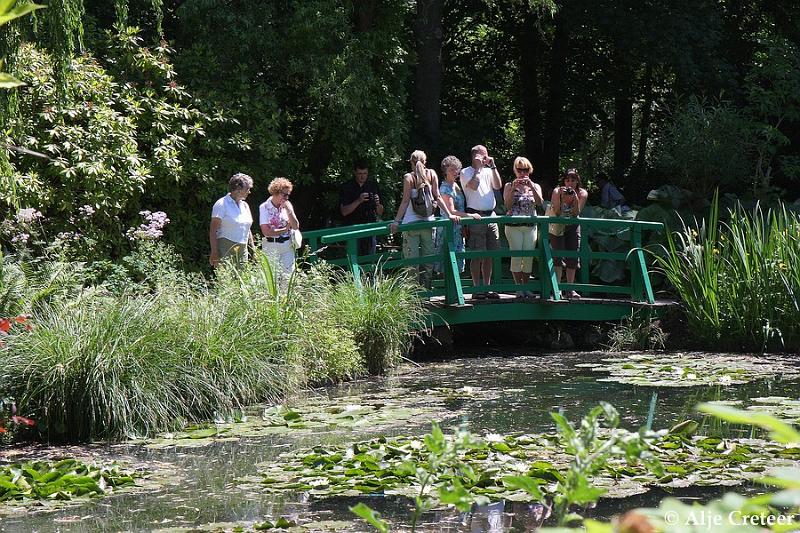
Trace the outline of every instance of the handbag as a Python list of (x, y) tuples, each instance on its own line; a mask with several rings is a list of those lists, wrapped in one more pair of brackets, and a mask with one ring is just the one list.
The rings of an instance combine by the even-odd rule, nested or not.
[[(560, 223), (551, 223), (548, 230), (551, 235), (558, 236), (563, 236), (565, 229), (565, 225)], [(553, 209), (552, 205), (549, 205), (545, 213), (545, 216), (552, 217), (557, 216)]]
[(302, 246), (302, 234), (299, 229), (291, 230), (291, 242), (293, 250), (299, 250)]

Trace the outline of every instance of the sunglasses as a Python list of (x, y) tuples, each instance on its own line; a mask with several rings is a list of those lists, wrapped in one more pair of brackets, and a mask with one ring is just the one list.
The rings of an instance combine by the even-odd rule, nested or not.
[(522, 168), (518, 167), (514, 169), (518, 172), (524, 173), (522, 172), (525, 172), (529, 173), (533, 170), (528, 168)]

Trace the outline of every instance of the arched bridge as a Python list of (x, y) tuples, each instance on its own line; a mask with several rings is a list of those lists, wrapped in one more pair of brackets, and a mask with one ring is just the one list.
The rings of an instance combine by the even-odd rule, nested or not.
[[(455, 251), (451, 221), (443, 219), (401, 225), (395, 238), (398, 243), (402, 232), (435, 228), (444, 230), (443, 246), (435, 254), (416, 258), (403, 258), (396, 246), (370, 256), (359, 256), (357, 241), (363, 238), (389, 235), (388, 222), (381, 222), (304, 232), (310, 248), (312, 261), (322, 259), (348, 269), (359, 284), (363, 273), (374, 271), (379, 266), (384, 270), (413, 267), (423, 264), (438, 263), (443, 276), (433, 280), (432, 287), (420, 293), (427, 301), (429, 325), (456, 324), (516, 320), (568, 320), (591, 321), (616, 320), (630, 316), (633, 310), (645, 308), (657, 311), (675, 302), (655, 299), (643, 251), (643, 235), (647, 232), (664, 230), (660, 223), (615, 219), (499, 216), (480, 220), (462, 219), (464, 226), (488, 223), (537, 225), (539, 238), (536, 249), (528, 251), (510, 250), (506, 247), (493, 251)], [(500, 292), (500, 299), (471, 299), (473, 288), (468, 267), (463, 274), (459, 272), (458, 259), (469, 259), (491, 256), (494, 265), (491, 284), (481, 286), (479, 290)], [(550, 222), (581, 225), (581, 243), (579, 251), (554, 251), (551, 246), (548, 229)], [(625, 265), (627, 282), (620, 284), (604, 284), (590, 281), (591, 264), (601, 260), (618, 261)], [(507, 269), (502, 268), (503, 258), (531, 256), (536, 259), (532, 280), (527, 285), (515, 285)], [(590, 235), (597, 231), (624, 236), (630, 244), (627, 249), (612, 252), (596, 251), (590, 247)], [(579, 257), (581, 265), (574, 283), (558, 283), (555, 270), (554, 253), (562, 257)], [(579, 299), (564, 300), (561, 290), (576, 290), (583, 296)], [(535, 298), (518, 298), (513, 294), (521, 289), (535, 293)], [(337, 258), (332, 251), (341, 250)]]

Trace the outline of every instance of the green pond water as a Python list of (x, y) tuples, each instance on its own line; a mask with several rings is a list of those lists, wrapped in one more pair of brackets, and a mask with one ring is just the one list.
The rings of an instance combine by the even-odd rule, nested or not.
[[(788, 361), (777, 374), (745, 384), (731, 385), (723, 378), (720, 385), (695, 387), (651, 387), (602, 380), (610, 375), (585, 367), (585, 363), (607, 358), (609, 354), (528, 354), (496, 351), (497, 355), (428, 363), (403, 374), (309, 392), (293, 402), (299, 408), (307, 404), (324, 405), (345, 398), (348, 404), (363, 398), (391, 397), (395, 405), (431, 409), (394, 423), (389, 420), (376, 427), (369, 424), (334, 428), (311, 428), (268, 435), (224, 439), (196, 447), (131, 444), (99, 445), (63, 448), (24, 448), (14, 459), (78, 455), (103, 461), (118, 460), (156, 472), (152, 480), (159, 488), (138, 494), (120, 494), (47, 512), (33, 506), (23, 514), (0, 516), (0, 531), (92, 531), (211, 530), (284, 517), (300, 521), (350, 521), (341, 531), (370, 531), (363, 522), (355, 522), (347, 508), (362, 500), (395, 524), (409, 523), (410, 501), (397, 497), (368, 496), (319, 499), (303, 494), (266, 494), (257, 486), (258, 464), (274, 461), (281, 452), (323, 444), (339, 444), (384, 435), (417, 435), (429, 432), (432, 419), (438, 419), (445, 430), (464, 423), (474, 434), (540, 433), (554, 430), (548, 411), (561, 411), (574, 422), (600, 401), (609, 401), (620, 411), (624, 428), (635, 429), (645, 424), (656, 393), (653, 428), (667, 428), (690, 417), (701, 422), (701, 432), (720, 430), (692, 409), (700, 401), (719, 400), (752, 403), (749, 399), (763, 397), (800, 398), (800, 384)], [(502, 502), (463, 515), (453, 510), (433, 511), (424, 517), (425, 531), (527, 531), (539, 521), (542, 505)], [(632, 507), (654, 504), (667, 493), (657, 490), (621, 500), (604, 500), (587, 514), (602, 518)], [(726, 490), (701, 486), (672, 493), (685, 498), (708, 499)], [(428, 402), (432, 389), (437, 391), (437, 402)], [(713, 359), (713, 354), (693, 355)]]

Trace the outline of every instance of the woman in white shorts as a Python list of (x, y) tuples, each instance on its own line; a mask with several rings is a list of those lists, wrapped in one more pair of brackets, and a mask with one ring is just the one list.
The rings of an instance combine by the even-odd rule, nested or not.
[(271, 196), (259, 206), (260, 226), (263, 235), (262, 244), (262, 249), (267, 255), (273, 268), (286, 278), (294, 269), (295, 254), (293, 249), (291, 230), (299, 230), (299, 223), (289, 198), (293, 188), (292, 183), (284, 177), (279, 177), (270, 182), (268, 189)]

